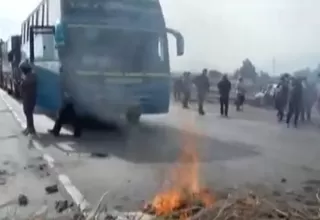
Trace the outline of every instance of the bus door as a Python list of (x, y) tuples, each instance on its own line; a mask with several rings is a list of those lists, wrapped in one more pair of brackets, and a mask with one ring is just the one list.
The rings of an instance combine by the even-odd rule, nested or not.
[(30, 35), (30, 43), (29, 47), (30, 53), (30, 62), (33, 63), (35, 58), (34, 50), (35, 46), (35, 41), (34, 43), (35, 35), (52, 35), (54, 38), (55, 31), (55, 27), (53, 26), (31, 26), (30, 29), (29, 33)]

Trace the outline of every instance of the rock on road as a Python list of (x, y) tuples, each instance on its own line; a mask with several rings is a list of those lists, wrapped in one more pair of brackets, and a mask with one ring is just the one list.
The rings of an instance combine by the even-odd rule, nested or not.
[[(179, 105), (173, 104), (168, 115), (146, 117), (142, 118), (141, 124), (122, 133), (113, 131), (93, 132), (86, 131), (81, 139), (76, 140), (66, 134), (58, 138), (54, 138), (46, 134), (46, 130), (52, 127), (53, 122), (42, 114), (36, 114), (36, 126), (40, 136), (41, 143), (45, 149), (56, 161), (56, 166), (69, 176), (72, 181), (90, 203), (95, 204), (105, 191), (110, 191), (107, 201), (110, 206), (125, 209), (137, 209), (147, 200), (151, 199), (160, 189), (165, 180), (165, 176), (177, 160), (182, 148), (186, 144), (195, 144), (199, 154), (200, 166), (200, 178), (202, 183), (214, 188), (231, 187), (239, 184), (252, 183), (266, 183), (281, 185), (281, 178), (288, 180), (285, 187), (290, 188), (299, 187), (303, 181), (320, 179), (320, 163), (318, 158), (320, 154), (320, 130), (313, 125), (303, 125), (299, 129), (287, 128), (285, 124), (277, 124), (274, 111), (246, 107), (244, 112), (235, 112), (231, 106), (230, 119), (220, 118), (217, 106), (213, 105), (206, 106), (208, 113), (202, 117), (197, 114), (195, 108), (188, 110), (181, 109)], [(4, 94), (5, 97), (16, 112), (23, 117), (20, 104)], [(192, 143), (184, 142), (187, 136)]]

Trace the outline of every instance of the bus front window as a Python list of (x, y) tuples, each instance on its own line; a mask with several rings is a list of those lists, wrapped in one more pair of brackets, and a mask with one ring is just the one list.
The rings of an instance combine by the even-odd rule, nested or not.
[(74, 28), (69, 28), (68, 34), (70, 49), (69, 56), (73, 57), (78, 66), (80, 63), (84, 69), (91, 69), (93, 68), (105, 71), (120, 72), (153, 72), (158, 73), (166, 71), (169, 68), (166, 35), (162, 36), (158, 33), (143, 31), (88, 27), (78, 27)]

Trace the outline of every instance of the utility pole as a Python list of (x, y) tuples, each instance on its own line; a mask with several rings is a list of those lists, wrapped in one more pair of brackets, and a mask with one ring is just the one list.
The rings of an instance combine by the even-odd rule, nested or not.
[(276, 67), (276, 62), (275, 57), (273, 57), (272, 62), (272, 74), (275, 75)]
[(4, 84), (3, 68), (2, 66), (3, 64), (3, 45), (4, 43), (2, 39), (0, 37), (0, 87), (2, 88)]

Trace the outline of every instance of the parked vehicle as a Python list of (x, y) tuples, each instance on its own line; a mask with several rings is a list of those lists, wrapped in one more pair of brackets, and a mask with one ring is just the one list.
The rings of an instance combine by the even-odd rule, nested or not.
[(58, 110), (66, 92), (72, 97), (74, 104), (82, 116), (87, 116), (100, 121), (116, 120), (125, 115), (130, 122), (137, 122), (142, 114), (157, 114), (169, 112), (170, 94), (170, 70), (167, 34), (172, 34), (176, 39), (177, 55), (181, 56), (184, 52), (184, 41), (182, 36), (178, 31), (167, 28), (159, 0), (149, 1), (103, 0), (43, 0), (33, 11), (22, 24), (22, 49), (24, 58), (28, 58), (33, 64), (38, 77), (38, 97), (37, 105), (48, 111), (53, 112)]
[(20, 92), (21, 74), (18, 68), (21, 60), (21, 36), (19, 35), (15, 35), (10, 37), (7, 41), (2, 43), (1, 52), (1, 58), (2, 56), (1, 63), (2, 67), (1, 71), (2, 87), (6, 90), (11, 94), (15, 94), (13, 95), (18, 98), (20, 97)]

